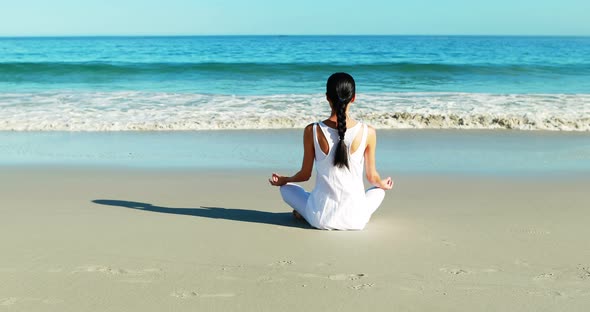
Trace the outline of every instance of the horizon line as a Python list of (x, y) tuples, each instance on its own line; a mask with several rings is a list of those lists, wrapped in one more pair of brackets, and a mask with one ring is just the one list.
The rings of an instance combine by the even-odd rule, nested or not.
[(235, 37), (590, 37), (590, 34), (584, 35), (562, 34), (559, 35), (555, 34), (81, 34), (77, 35), (73, 34), (65, 34), (61, 35), (0, 35), (1, 39), (18, 38), (101, 38), (150, 37)]

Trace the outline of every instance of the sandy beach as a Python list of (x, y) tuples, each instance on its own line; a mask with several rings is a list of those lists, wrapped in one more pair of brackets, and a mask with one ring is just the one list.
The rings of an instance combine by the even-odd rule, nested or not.
[[(321, 1), (117, 1), (53, 1), (3, 1), (0, 15), (0, 312), (111, 312), (280, 311), (507, 312), (590, 312), (590, 18), (590, 1), (431, 1), (427, 4), (408, 1), (339, 2)], [(319, 226), (355, 228), (368, 217), (354, 209), (372, 209), (378, 196), (362, 201), (360, 153), (350, 155), (350, 167), (333, 146), (365, 151), (368, 179), (389, 189), (389, 175), (396, 183), (363, 231), (321, 231), (296, 218), (276, 187), (268, 183), (272, 173), (294, 178), (275, 177), (274, 184), (309, 176), (312, 156), (326, 145), (321, 136), (312, 143), (304, 127), (328, 119), (325, 124), (340, 131), (323, 132), (331, 153), (317, 153), (313, 171), (323, 182), (307, 207), (322, 207)], [(356, 121), (375, 128), (377, 132), (355, 142)], [(305, 205), (299, 189), (286, 196), (297, 208)], [(315, 185), (314, 176), (302, 186), (310, 192)], [(332, 165), (351, 170), (345, 175)]]
[(584, 311), (590, 304), (590, 251), (587, 247), (590, 199), (587, 193), (590, 182), (587, 178), (570, 176), (526, 178), (409, 175), (395, 176), (396, 184), (365, 230), (360, 232), (317, 231), (293, 219), (277, 190), (266, 183), (268, 172), (260, 170), (246, 171), (161, 170), (39, 166), (3, 167), (0, 179), (0, 311), (303, 311), (387, 311)]

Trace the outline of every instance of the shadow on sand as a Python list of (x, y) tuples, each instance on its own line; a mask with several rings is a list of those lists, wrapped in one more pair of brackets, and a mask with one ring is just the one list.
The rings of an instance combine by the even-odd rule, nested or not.
[(201, 208), (181, 208), (157, 206), (147, 203), (120, 200), (98, 199), (91, 202), (102, 205), (115, 206), (154, 212), (193, 216), (208, 218), (257, 223), (261, 223), (291, 227), (313, 229), (304, 221), (295, 219), (292, 215), (292, 213), (286, 212), (277, 213), (253, 210), (243, 209), (199, 206)]

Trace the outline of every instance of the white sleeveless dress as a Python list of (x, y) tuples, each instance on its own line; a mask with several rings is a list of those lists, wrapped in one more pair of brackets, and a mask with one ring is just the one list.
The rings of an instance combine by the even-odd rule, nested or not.
[[(364, 161), (364, 153), (367, 142), (368, 127), (360, 122), (346, 131), (344, 141), (349, 149), (349, 168), (340, 168), (334, 165), (335, 146), (339, 140), (338, 131), (325, 125), (323, 122), (318, 122), (320, 128), (329, 145), (329, 151), (327, 155), (321, 149), (318, 141), (317, 126), (313, 126), (313, 131), (315, 151), (315, 164), (317, 175), (315, 188), (310, 194), (304, 210), (299, 212), (312, 226), (321, 229), (359, 230), (364, 228), (376, 208), (373, 203), (368, 205), (363, 183)], [(359, 131), (363, 131), (361, 141), (354, 153), (350, 154), (350, 148)], [(378, 194), (380, 198), (377, 206), (381, 203), (384, 194)], [(382, 189), (377, 189), (380, 193), (384, 193)]]

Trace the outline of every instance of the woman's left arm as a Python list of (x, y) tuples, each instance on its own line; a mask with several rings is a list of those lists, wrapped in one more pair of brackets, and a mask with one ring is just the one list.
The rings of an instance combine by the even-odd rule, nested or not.
[(305, 127), (303, 139), (304, 152), (302, 164), (301, 169), (294, 176), (288, 177), (283, 176), (273, 173), (269, 181), (271, 185), (277, 186), (281, 186), (287, 183), (292, 182), (298, 182), (307, 181), (311, 177), (315, 155), (313, 136), (313, 128), (316, 124), (311, 124)]

